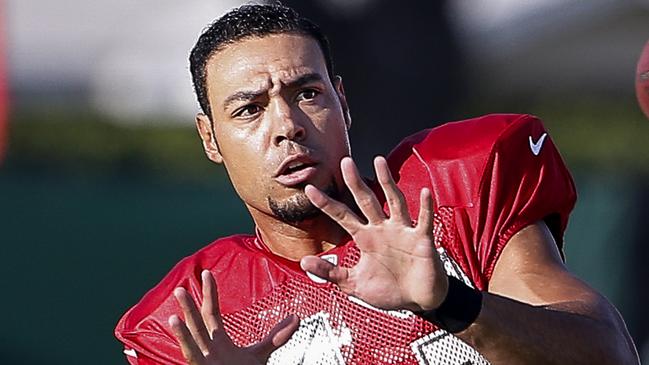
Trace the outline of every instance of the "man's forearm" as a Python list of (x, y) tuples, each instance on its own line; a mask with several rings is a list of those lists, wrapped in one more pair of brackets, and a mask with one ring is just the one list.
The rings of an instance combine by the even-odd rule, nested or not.
[(582, 302), (573, 302), (550, 306), (534, 306), (493, 294), (484, 292), (482, 310), (475, 322), (467, 329), (457, 334), (461, 338), (473, 346), (493, 364), (617, 364), (639, 364), (637, 353), (625, 327), (616, 310), (602, 297)]

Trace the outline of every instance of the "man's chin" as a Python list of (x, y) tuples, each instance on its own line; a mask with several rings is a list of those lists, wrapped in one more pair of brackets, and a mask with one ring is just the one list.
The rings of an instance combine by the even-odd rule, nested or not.
[(285, 201), (279, 202), (268, 197), (268, 203), (271, 210), (276, 217), (287, 223), (298, 223), (315, 218), (323, 213), (310, 202), (304, 193), (301, 193), (300, 196), (294, 196)]
[[(312, 204), (304, 192), (305, 182), (304, 186), (296, 187), (300, 191), (287, 199), (281, 201), (273, 199), (270, 197), (267, 198), (269, 206), (274, 215), (281, 220), (287, 223), (298, 223), (319, 217), (323, 212)], [(335, 199), (339, 196), (333, 182), (324, 189), (325, 193)]]

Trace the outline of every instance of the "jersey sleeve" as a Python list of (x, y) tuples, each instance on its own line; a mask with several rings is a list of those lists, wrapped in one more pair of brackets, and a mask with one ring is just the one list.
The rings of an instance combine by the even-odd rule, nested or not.
[(146, 294), (144, 298), (135, 306), (130, 309), (120, 320), (115, 330), (115, 336), (124, 346), (124, 353), (129, 363), (135, 365), (172, 364), (186, 364), (178, 343), (174, 336), (168, 323), (168, 318), (173, 314), (178, 314), (182, 313), (173, 296), (173, 290), (179, 286), (185, 287), (193, 298), (199, 298), (200, 284), (191, 266), (187, 265), (187, 259), (179, 263), (162, 282)]
[(485, 290), (500, 254), (511, 237), (523, 227), (544, 220), (551, 230), (560, 249), (563, 245), (563, 235), (576, 198), (576, 193), (572, 179), (552, 140), (540, 120), (530, 115), (495, 114), (464, 121), (451, 123), (413, 136), (403, 142), (391, 155), (393, 172), (400, 180), (398, 184), (406, 196), (411, 214), (415, 218), (419, 209), (418, 192), (422, 187), (429, 187), (433, 193), (436, 211), (443, 222), (445, 235), (443, 245), (479, 289)]
[(513, 235), (525, 227), (538, 221), (544, 221), (552, 233), (560, 251), (563, 251), (563, 236), (568, 223), (568, 218), (576, 200), (576, 192), (573, 181), (554, 143), (540, 120), (534, 116), (525, 115), (516, 119), (504, 128), (495, 141), (484, 167), (474, 205), (469, 209), (474, 223), (474, 232), (473, 239), (483, 275), (489, 280), (500, 254)]

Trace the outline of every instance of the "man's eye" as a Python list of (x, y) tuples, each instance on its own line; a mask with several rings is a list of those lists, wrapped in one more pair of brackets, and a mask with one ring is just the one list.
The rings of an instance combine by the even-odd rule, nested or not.
[(237, 111), (234, 116), (237, 117), (246, 117), (254, 115), (260, 112), (261, 111), (261, 107), (257, 105), (253, 104), (249, 105), (247, 105), (243, 107), (238, 110)]
[(311, 100), (315, 98), (318, 94), (318, 91), (313, 89), (308, 89), (301, 91), (298, 95), (297, 100), (300, 101), (307, 100)]

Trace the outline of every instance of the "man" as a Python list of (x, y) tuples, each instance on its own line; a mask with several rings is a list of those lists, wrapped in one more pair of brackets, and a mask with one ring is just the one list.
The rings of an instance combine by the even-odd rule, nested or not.
[(352, 160), (347, 133), (351, 120), (341, 78), (334, 75), (326, 40), (316, 26), (281, 5), (251, 5), (238, 8), (219, 19), (201, 35), (190, 57), (196, 92), (204, 113), (197, 115), (197, 127), (208, 159), (225, 166), (233, 185), (256, 223), (256, 236), (240, 235), (220, 239), (179, 263), (167, 276), (121, 319), (115, 334), (124, 344), (128, 360), (134, 364), (259, 364), (525, 364), (638, 364), (635, 348), (616, 309), (601, 296), (566, 270), (561, 257), (562, 237), (575, 196), (572, 180), (538, 119), (525, 115), (491, 115), (427, 130), (406, 139), (387, 158), (375, 158), (376, 183), (361, 178)]

